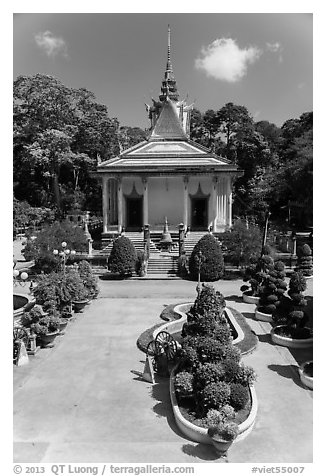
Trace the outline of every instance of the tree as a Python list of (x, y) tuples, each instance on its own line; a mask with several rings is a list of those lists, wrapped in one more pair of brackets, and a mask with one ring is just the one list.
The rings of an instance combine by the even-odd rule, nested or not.
[(14, 178), (16, 198), (27, 200), (31, 205), (42, 206), (47, 205), (56, 206), (60, 214), (62, 210), (62, 193), (69, 188), (73, 193), (77, 191), (79, 186), (89, 193), (95, 181), (89, 176), (96, 168), (98, 156), (107, 159), (119, 153), (118, 132), (118, 120), (109, 118), (106, 106), (97, 103), (94, 94), (84, 89), (74, 89), (66, 87), (56, 78), (40, 74), (34, 76), (19, 76), (14, 82)]
[(113, 242), (113, 246), (111, 252), (108, 262), (108, 267), (111, 272), (118, 274), (122, 276), (131, 276), (135, 268), (137, 257), (136, 250), (131, 240), (125, 236), (121, 236)]

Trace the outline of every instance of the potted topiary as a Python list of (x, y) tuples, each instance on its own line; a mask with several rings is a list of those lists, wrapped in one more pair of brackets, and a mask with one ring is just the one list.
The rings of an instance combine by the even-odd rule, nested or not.
[[(252, 258), (249, 266), (245, 269), (244, 278), (243, 277), (244, 282), (249, 282), (250, 286), (246, 285), (241, 286), (242, 296), (244, 302), (251, 304), (258, 304), (260, 300), (260, 295), (262, 291), (262, 286), (264, 278), (270, 267), (273, 266), (273, 260), (271, 256), (267, 253), (259, 258)], [(266, 247), (266, 253), (268, 250)]]
[(306, 386), (311, 389), (313, 389), (313, 361), (307, 361), (300, 365), (298, 369), (301, 382)]
[(281, 302), (282, 297), (287, 289), (287, 285), (285, 281), (285, 267), (283, 261), (277, 261), (274, 265), (269, 267), (263, 279), (261, 287), (261, 294), (259, 304), (256, 309), (255, 314), (256, 319), (262, 321), (271, 322), (276, 314)]
[(236, 438), (239, 433), (239, 428), (238, 424), (234, 420), (236, 415), (234, 410), (232, 406), (225, 404), (219, 411), (214, 409), (209, 410), (207, 414), (208, 432), (207, 432), (212, 441), (212, 443), (216, 450), (219, 456), (225, 455), (232, 443)]
[(297, 271), (301, 271), (307, 280), (307, 278), (312, 278), (313, 272), (313, 265), (312, 252), (310, 247), (308, 244), (304, 244), (303, 246), (299, 248), (298, 253), (298, 264), (296, 270)]
[(51, 314), (44, 312), (43, 307), (37, 304), (28, 312), (24, 313), (22, 320), (22, 324), (29, 329), (31, 334), (35, 334), (38, 340), (42, 347), (44, 347), (52, 343), (56, 336), (58, 335), (60, 326), (60, 320), (57, 313)]
[(77, 285), (74, 291), (72, 298), (72, 302), (75, 314), (76, 313), (81, 313), (83, 312), (85, 307), (88, 303), (89, 301), (88, 297), (88, 293), (84, 286), (82, 284), (78, 285)]
[(289, 289), (288, 293), (289, 297), (284, 297), (278, 311), (276, 318), (277, 325), (272, 329), (271, 333), (272, 341), (277, 344), (288, 347), (295, 348), (300, 348), (311, 347), (313, 342), (312, 335), (312, 330), (305, 325), (308, 321), (308, 317), (304, 310), (307, 305), (307, 301), (304, 297), (303, 292), (306, 288), (306, 280), (302, 273), (303, 272), (294, 272), (290, 278)]
[(85, 260), (83, 260), (79, 262), (78, 267), (78, 272), (86, 289), (88, 290), (89, 296), (92, 299), (98, 298), (97, 297), (99, 293), (99, 289), (97, 279), (94, 275), (92, 271), (91, 265)]

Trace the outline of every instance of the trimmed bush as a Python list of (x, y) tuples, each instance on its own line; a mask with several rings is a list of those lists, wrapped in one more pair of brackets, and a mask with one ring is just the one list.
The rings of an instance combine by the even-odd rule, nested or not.
[(175, 383), (175, 390), (178, 395), (182, 398), (183, 397), (187, 397), (191, 395), (193, 391), (193, 382), (194, 376), (190, 373), (185, 371), (181, 371), (183, 372), (180, 372), (176, 375), (174, 385)]
[(119, 274), (121, 276), (131, 276), (133, 271), (134, 271), (137, 257), (136, 250), (133, 244), (130, 239), (124, 236), (121, 236), (114, 241), (110, 256), (108, 262), (108, 269), (113, 273)]
[(225, 420), (227, 421), (220, 422), (215, 426), (210, 426), (208, 429), (208, 435), (212, 437), (216, 437), (217, 436), (227, 441), (232, 441), (236, 438), (239, 433), (239, 428), (238, 424), (232, 421)]
[(203, 390), (203, 391), (199, 393), (199, 398), (201, 406), (204, 412), (206, 412), (210, 409), (219, 409), (223, 406), (229, 402), (231, 391), (230, 386), (224, 382), (218, 382), (212, 383), (207, 385)]
[(231, 383), (230, 386), (230, 403), (236, 411), (244, 408), (249, 399), (249, 395), (248, 388), (247, 388), (242, 385), (238, 383)]
[(296, 271), (300, 271), (302, 272), (304, 276), (312, 276), (313, 272), (313, 263), (312, 252), (310, 247), (308, 244), (304, 244), (303, 246), (299, 248), (298, 253), (298, 267), (297, 265)]
[(215, 290), (213, 286), (204, 283), (196, 299), (187, 316), (189, 321), (195, 320), (198, 315), (205, 316), (209, 314), (213, 316), (216, 321), (221, 321), (222, 323), (226, 323), (226, 319), (223, 315), (226, 304), (224, 297), (219, 291)]
[(202, 262), (200, 268), (201, 281), (217, 281), (224, 275), (224, 262), (222, 252), (219, 241), (210, 234), (206, 234), (198, 241), (193, 250), (189, 260), (189, 272), (192, 279), (197, 279), (199, 270), (199, 252), (202, 252)]
[(262, 288), (263, 280), (265, 276), (268, 271), (273, 265), (273, 261), (272, 257), (267, 254), (257, 259), (251, 259), (251, 262), (247, 268), (245, 269), (244, 278), (243, 277), (244, 282), (249, 282), (250, 286), (246, 285), (241, 286), (240, 290), (243, 292), (250, 290), (251, 286), (251, 296), (259, 296), (261, 292)]
[(194, 376), (194, 387), (199, 391), (206, 387), (208, 384), (220, 381), (224, 377), (225, 371), (223, 365), (220, 363), (205, 363), (207, 364), (200, 365), (197, 369)]
[(92, 268), (88, 261), (84, 260), (83, 260), (79, 262), (78, 267), (78, 273), (81, 279), (84, 286), (87, 290), (89, 295), (89, 297), (94, 298), (98, 295), (99, 291), (97, 277), (95, 277), (93, 273)]
[(266, 273), (261, 286), (261, 291), (260, 300), (258, 308), (259, 311), (267, 314), (271, 314), (275, 317), (277, 317), (282, 298), (287, 288), (287, 285), (285, 281), (285, 267), (283, 261), (276, 261), (274, 266), (270, 266)]

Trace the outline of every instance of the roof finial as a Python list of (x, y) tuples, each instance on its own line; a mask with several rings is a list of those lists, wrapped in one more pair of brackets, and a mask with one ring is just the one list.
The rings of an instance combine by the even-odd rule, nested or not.
[(171, 34), (170, 25), (168, 25), (168, 46), (167, 63), (167, 70), (171, 70), (172, 69), (171, 62)]

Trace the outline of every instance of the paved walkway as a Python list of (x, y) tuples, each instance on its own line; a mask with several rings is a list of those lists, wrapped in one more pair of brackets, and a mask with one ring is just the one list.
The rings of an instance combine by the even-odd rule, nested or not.
[[(14, 462), (85, 463), (93, 462), (156, 463), (204, 463), (225, 462), (225, 458), (217, 460), (212, 447), (195, 443), (185, 438), (176, 428), (169, 400), (167, 380), (162, 378), (155, 386), (143, 381), (137, 376), (144, 369), (144, 355), (136, 346), (136, 340), (143, 330), (158, 322), (161, 311), (167, 304), (185, 302), (196, 298), (195, 283), (184, 281), (100, 281), (101, 292), (99, 297), (69, 325), (64, 336), (58, 337), (54, 348), (41, 350), (26, 367), (14, 367)], [(312, 462), (312, 392), (301, 386), (296, 369), (297, 363), (310, 357), (310, 352), (291, 353), (288, 349), (272, 345), (268, 335), (270, 325), (251, 320), (254, 305), (244, 304), (239, 298), (241, 281), (220, 281), (215, 285), (226, 297), (229, 305), (244, 313), (260, 340), (258, 348), (244, 360), (254, 367), (259, 376), (256, 386), (259, 404), (256, 426), (246, 439), (233, 445), (228, 456), (228, 462), (287, 463)], [(312, 285), (310, 281), (308, 293), (311, 293)]]

